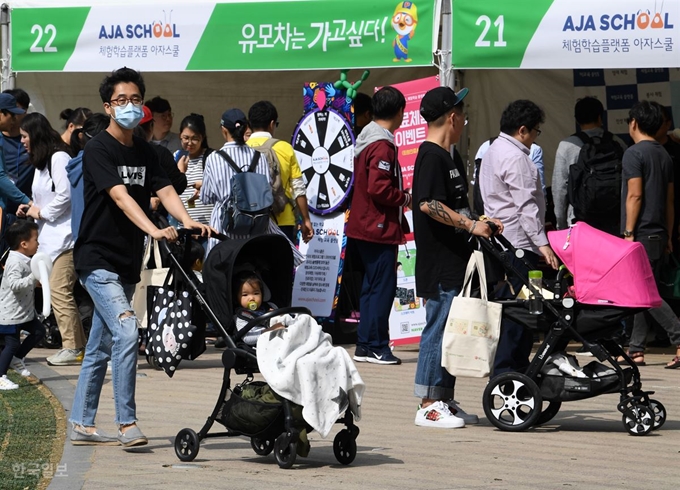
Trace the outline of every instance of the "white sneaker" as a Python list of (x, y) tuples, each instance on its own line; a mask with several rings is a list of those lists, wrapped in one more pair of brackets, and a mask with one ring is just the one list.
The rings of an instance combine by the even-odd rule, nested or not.
[(0, 390), (11, 390), (18, 389), (19, 385), (13, 382), (5, 375), (3, 375), (0, 379)]
[(415, 419), (415, 425), (426, 427), (453, 428), (461, 428), (465, 426), (465, 422), (463, 418), (458, 417), (451, 413), (447, 404), (442, 401), (438, 401), (424, 408), (419, 407)]
[(30, 371), (26, 367), (24, 360), (14, 356), (10, 364), (11, 368), (20, 375), (24, 377), (30, 377), (31, 375)]
[(479, 419), (477, 415), (473, 414), (469, 414), (464, 411), (458, 404), (455, 400), (448, 400), (447, 404), (452, 414), (457, 417), (463, 419), (466, 425), (471, 425), (479, 423)]
[(84, 349), (67, 349), (62, 349), (52, 356), (48, 357), (46, 360), (49, 366), (54, 366), (81, 365), (83, 360), (84, 354)]

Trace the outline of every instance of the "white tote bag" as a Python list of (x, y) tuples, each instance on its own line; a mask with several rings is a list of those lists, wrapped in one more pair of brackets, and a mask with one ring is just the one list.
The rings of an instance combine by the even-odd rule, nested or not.
[[(140, 275), (140, 281), (136, 286), (132, 301), (132, 308), (138, 320), (140, 328), (147, 328), (148, 321), (147, 302), (147, 291), (149, 286), (154, 286), (159, 287), (163, 286), (165, 279), (170, 269), (157, 266), (162, 265), (162, 261), (158, 244), (154, 239), (149, 236), (146, 245), (142, 263), (142, 269)], [(152, 246), (154, 251), (154, 262), (157, 268), (149, 269), (147, 268), (150, 257)]]
[[(476, 250), (470, 258), (466, 272), (464, 285), (460, 294), (454, 297), (446, 324), (442, 345), (442, 365), (451, 375), (469, 377), (485, 377), (490, 374), (493, 364), (498, 344), (502, 312), (502, 305), (487, 300), (487, 287), (483, 254)], [(470, 297), (473, 277), (476, 271), (480, 278), (481, 299)]]

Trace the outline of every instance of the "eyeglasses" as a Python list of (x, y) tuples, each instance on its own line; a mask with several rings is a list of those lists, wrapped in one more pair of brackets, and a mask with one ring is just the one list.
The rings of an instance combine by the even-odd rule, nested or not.
[(136, 106), (141, 106), (143, 102), (143, 97), (136, 95), (130, 96), (132, 97), (121, 96), (115, 99), (110, 100), (110, 104), (120, 106), (124, 106), (130, 103)]
[(189, 137), (187, 136), (181, 136), (180, 138), (183, 143), (194, 143), (198, 144), (202, 141), (202, 137), (198, 136)]
[(631, 118), (626, 118), (625, 121), (626, 124), (630, 124), (631, 123), (633, 119)]
[(533, 130), (537, 132), (537, 137), (540, 136), (542, 131), (541, 130), (537, 128), (533, 128)]
[(275, 123), (275, 127), (277, 127), (278, 129), (279, 125), (279, 121), (276, 121)]

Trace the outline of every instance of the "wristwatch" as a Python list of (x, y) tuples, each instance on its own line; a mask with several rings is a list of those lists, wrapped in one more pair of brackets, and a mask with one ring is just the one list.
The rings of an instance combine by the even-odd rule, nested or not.
[(633, 236), (633, 231), (629, 230), (624, 230), (623, 232), (623, 236), (627, 238)]

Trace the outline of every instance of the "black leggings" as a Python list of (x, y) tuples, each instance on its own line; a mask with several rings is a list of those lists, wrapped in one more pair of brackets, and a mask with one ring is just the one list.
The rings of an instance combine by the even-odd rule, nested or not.
[[(15, 357), (22, 359), (44, 338), (46, 331), (42, 323), (36, 319), (30, 321), (22, 324), (16, 325), (16, 334), (4, 334), (5, 345), (0, 354), (0, 377), (6, 374), (14, 356)], [(20, 334), (22, 330), (29, 332), (29, 335), (24, 339), (23, 344), (20, 340)]]

